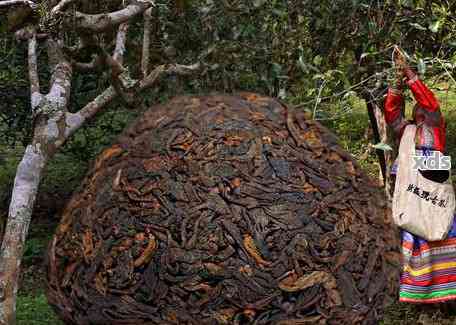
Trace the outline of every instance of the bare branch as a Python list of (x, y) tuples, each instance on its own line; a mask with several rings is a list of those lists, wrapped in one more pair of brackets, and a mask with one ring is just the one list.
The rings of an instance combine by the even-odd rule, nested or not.
[[(108, 30), (117, 26), (142, 13), (148, 8), (152, 6), (152, 2), (146, 1), (137, 1), (131, 4), (130, 4), (123, 9), (113, 12), (109, 13), (97, 14), (92, 15), (79, 12), (75, 12), (76, 24), (75, 28), (85, 31), (100, 32)], [(71, 19), (71, 24), (74, 21)]]
[(19, 41), (26, 41), (30, 39), (30, 38), (34, 36), (37, 39), (44, 39), (48, 37), (48, 34), (42, 33), (36, 33), (35, 30), (34, 30), (30, 28), (23, 28), (15, 32), (15, 38)]
[(39, 92), (39, 80), (37, 68), (37, 55), (36, 50), (37, 42), (35, 34), (29, 39), (28, 50), (29, 75), (31, 86), (31, 90), (32, 94), (36, 92)]
[(170, 75), (175, 75), (186, 76), (194, 74), (202, 71), (203, 67), (202, 63), (198, 63), (191, 65), (181, 65), (177, 64), (169, 65), (161, 65), (155, 68), (148, 76), (141, 80), (139, 86), (141, 90), (147, 88), (154, 86), (162, 77)]
[(135, 102), (136, 89), (131, 86), (137, 84), (137, 81), (131, 79), (128, 73), (124, 73), (116, 77), (114, 75), (112, 79), (112, 84), (118, 95), (120, 95), (122, 101), (124, 105), (128, 107), (132, 107)]
[(114, 60), (115, 60), (121, 65), (123, 65), (123, 60), (126, 49), (126, 39), (129, 25), (128, 23), (124, 23), (119, 26), (119, 27), (116, 39), (116, 45), (113, 56)]
[(0, 8), (3, 7), (13, 6), (18, 5), (25, 5), (31, 7), (32, 9), (36, 9), (37, 8), (37, 4), (32, 1), (28, 0), (5, 0), (0, 2)]
[(81, 62), (73, 61), (72, 64), (74, 68), (78, 71), (85, 72), (89, 72), (100, 69), (103, 65), (104, 59), (99, 55), (95, 55), (91, 61), (89, 62)]
[(34, 34), (34, 30), (32, 36), (29, 40), (28, 45), (28, 63), (30, 84), (31, 94), (31, 104), (33, 112), (39, 104), (41, 100), (42, 96), (40, 92), (40, 88), (38, 72), (37, 65), (37, 54), (36, 50), (37, 42), (35, 32)]
[[(86, 121), (90, 119), (100, 111), (103, 109), (116, 98), (117, 94), (113, 86), (111, 86), (80, 110), (76, 113), (66, 113), (66, 120), (65, 139), (67, 139), (83, 125)], [(61, 146), (64, 142), (57, 142), (56, 145), (57, 147)]]
[(97, 43), (95, 37), (92, 35), (85, 35), (85, 42), (88, 44), (96, 44), (98, 51), (99, 62), (92, 61), (91, 63), (76, 63), (77, 67), (83, 69), (92, 69), (98, 62), (102, 66), (108, 66), (111, 70), (111, 84), (126, 105), (129, 106), (133, 101), (134, 96), (129, 88), (133, 82), (124, 68), (122, 64), (125, 51), (125, 45), (128, 28), (128, 23), (124, 23), (119, 26), (116, 41), (116, 46), (112, 57), (103, 46)]
[(105, 63), (110, 67), (112, 71), (111, 72), (112, 76), (116, 78), (125, 70), (121, 63), (117, 60), (116, 60), (104, 49), (102, 49)]
[[(93, 100), (78, 112), (76, 113), (66, 113), (66, 120), (65, 139), (67, 139), (83, 125), (86, 121), (90, 119), (112, 102), (119, 94), (113, 86), (111, 86)], [(201, 63), (197, 63), (189, 66), (183, 65), (162, 65), (157, 67), (145, 78), (139, 82), (139, 86), (136, 89), (136, 94), (140, 91), (156, 85), (156, 84), (162, 77), (173, 74), (182, 75), (190, 75), (201, 71), (203, 67)], [(57, 147), (62, 145), (63, 141), (57, 143)]]
[(48, 49), (49, 62), (51, 63), (52, 71), (50, 92), (45, 96), (60, 108), (66, 110), (70, 94), (71, 88), (72, 68), (71, 64), (63, 53), (61, 46), (58, 42), (52, 39), (48, 39), (47, 45)]
[(141, 70), (144, 78), (148, 73), (148, 69), (150, 50), (150, 37), (151, 18), (152, 8), (148, 8), (144, 13), (144, 22), (143, 43), (142, 53)]
[(58, 12), (63, 11), (67, 6), (73, 2), (78, 1), (76, 0), (61, 0), (51, 11), (51, 13), (54, 14)]

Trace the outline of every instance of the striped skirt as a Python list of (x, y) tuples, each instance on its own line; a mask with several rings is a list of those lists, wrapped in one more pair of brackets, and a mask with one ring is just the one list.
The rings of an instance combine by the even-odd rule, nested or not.
[(401, 277), (399, 300), (402, 302), (417, 303), (434, 303), (443, 302), (456, 299), (456, 217), (447, 239), (440, 241), (428, 242), (401, 229), (403, 266)]

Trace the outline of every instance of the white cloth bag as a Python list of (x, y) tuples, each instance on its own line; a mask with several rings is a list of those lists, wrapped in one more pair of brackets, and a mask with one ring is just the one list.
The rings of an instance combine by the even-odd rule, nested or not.
[(392, 209), (394, 222), (399, 227), (428, 241), (436, 241), (445, 239), (453, 223), (453, 218), (455, 206), (455, 194), (451, 182), (451, 177), (444, 183), (440, 183), (429, 180), (422, 176), (420, 172), (414, 168), (415, 143), (416, 125), (408, 125), (405, 129), (400, 143), (398, 159), (398, 169), (396, 178)]

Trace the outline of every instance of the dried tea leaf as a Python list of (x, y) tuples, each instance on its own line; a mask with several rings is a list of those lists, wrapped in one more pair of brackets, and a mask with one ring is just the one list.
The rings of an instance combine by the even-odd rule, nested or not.
[(150, 233), (148, 240), (148, 244), (141, 256), (134, 261), (134, 265), (135, 267), (139, 267), (143, 265), (145, 263), (149, 262), (149, 261), (157, 246), (155, 239), (155, 237), (151, 234)]
[[(300, 291), (306, 289), (315, 285), (321, 285), (327, 290), (330, 301), (329, 300), (330, 306), (337, 306), (341, 305), (342, 301), (337, 290), (337, 286), (336, 279), (329, 273), (321, 271), (316, 271), (298, 278), (290, 283), (290, 279), (286, 279), (282, 280), (279, 284), (279, 289), (289, 292), (293, 292)], [(296, 275), (292, 275), (293, 277)]]
[(258, 265), (263, 266), (269, 266), (272, 264), (271, 263), (263, 259), (260, 254), (258, 249), (255, 244), (253, 237), (249, 235), (244, 235), (244, 238), (243, 243), (245, 248), (254, 259)]
[(115, 145), (111, 147), (104, 150), (99, 157), (97, 157), (95, 164), (95, 169), (99, 169), (105, 161), (109, 159), (119, 155), (123, 151), (121, 147), (119, 145)]

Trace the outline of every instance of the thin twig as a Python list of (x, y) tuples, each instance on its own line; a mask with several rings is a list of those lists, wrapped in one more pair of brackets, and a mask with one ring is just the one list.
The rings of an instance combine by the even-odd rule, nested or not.
[(315, 105), (313, 111), (312, 118), (315, 119), (316, 113), (316, 112), (318, 105), (321, 101), (321, 94), (323, 90), (324, 86), (326, 82), (326, 80), (324, 80), (321, 85), (318, 92), (317, 98), (315, 102)]
[(456, 80), (454, 78), (450, 73), (443, 62), (439, 59), (437, 58), (438, 61), (444, 69), (446, 73), (446, 74), (456, 85)]
[[(378, 77), (375, 75), (373, 75), (369, 77), (350, 87), (340, 92), (330, 96), (322, 97), (321, 96), (320, 101), (325, 101), (333, 98), (340, 97), (348, 93), (349, 92), (353, 91), (359, 87), (366, 83), (372, 79)], [(317, 99), (313, 99), (308, 101), (294, 106), (296, 108), (301, 108), (315, 102), (316, 100)]]

